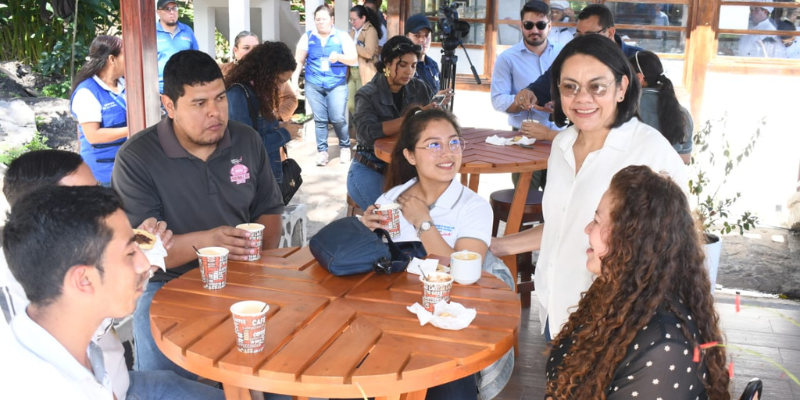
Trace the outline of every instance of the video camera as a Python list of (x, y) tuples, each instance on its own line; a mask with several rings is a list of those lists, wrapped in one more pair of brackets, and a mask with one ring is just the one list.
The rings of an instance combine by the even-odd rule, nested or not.
[(444, 5), (439, 8), (439, 16), (438, 25), (442, 49), (446, 52), (453, 52), (459, 44), (460, 40), (468, 35), (470, 28), (469, 22), (459, 20), (457, 8), (461, 5), (456, 2), (448, 6)]

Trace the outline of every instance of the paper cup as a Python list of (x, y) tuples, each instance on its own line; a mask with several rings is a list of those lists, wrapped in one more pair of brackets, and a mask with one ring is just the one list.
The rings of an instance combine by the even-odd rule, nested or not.
[(375, 209), (373, 213), (379, 214), (381, 217), (380, 221), (382, 229), (386, 230), (392, 238), (399, 236), (400, 232), (400, 223), (399, 219), (400, 215), (400, 205), (396, 203), (392, 203), (388, 204), (382, 204), (379, 209)]
[(248, 261), (253, 261), (261, 259), (261, 251), (263, 243), (263, 233), (265, 226), (261, 224), (255, 223), (246, 223), (237, 225), (236, 228), (245, 230), (250, 232), (250, 236), (249, 240), (251, 241), (255, 240), (257, 243), (257, 253), (248, 255)]
[(227, 275), (228, 257), (229, 250), (221, 247), (208, 247), (199, 249), (198, 259), (202, 278), (205, 289), (217, 290), (225, 287)]
[(430, 312), (433, 312), (435, 304), (442, 300), (449, 302), (450, 300), (450, 295), (453, 283), (453, 278), (450, 274), (438, 272), (434, 272), (427, 275), (430, 281), (426, 280), (424, 275), (419, 276), (423, 287), (422, 306)]
[(462, 251), (452, 253), (450, 257), (450, 272), (456, 282), (463, 285), (469, 285), (475, 283), (480, 279), (482, 270), (482, 258), (480, 254), (464, 250)]
[(257, 353), (264, 350), (265, 342), (266, 314), (269, 310), (269, 306), (265, 303), (260, 301), (243, 301), (233, 304), (230, 309), (234, 325), (234, 328), (237, 339), (237, 350), (243, 353)]

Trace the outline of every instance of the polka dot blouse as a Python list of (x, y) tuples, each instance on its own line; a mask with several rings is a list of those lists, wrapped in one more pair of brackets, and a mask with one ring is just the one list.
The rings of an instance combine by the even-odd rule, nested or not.
[[(706, 374), (705, 364), (693, 362), (693, 347), (681, 331), (681, 323), (675, 315), (663, 306), (658, 309), (649, 323), (639, 332), (628, 348), (626, 355), (617, 368), (612, 381), (606, 391), (608, 400), (632, 399), (663, 400), (673, 399), (690, 400), (707, 400), (707, 396), (702, 382)], [(566, 338), (558, 344), (550, 353), (546, 368), (548, 381), (557, 378), (556, 367), (561, 364), (574, 341)], [(696, 337), (698, 330), (685, 306), (675, 301), (673, 307), (688, 323), (687, 330)]]

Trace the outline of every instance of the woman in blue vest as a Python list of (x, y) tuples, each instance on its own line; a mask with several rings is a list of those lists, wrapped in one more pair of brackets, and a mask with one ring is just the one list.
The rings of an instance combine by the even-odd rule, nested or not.
[(267, 151), (273, 173), (277, 182), (281, 183), (283, 178), (280, 149), (296, 136), (300, 125), (280, 121), (279, 109), (281, 89), (290, 78), (297, 65), (291, 51), (287, 45), (281, 42), (265, 42), (253, 48), (246, 58), (242, 58), (233, 68), (226, 78), (229, 119), (251, 126), (255, 125)]
[(292, 81), (297, 83), (300, 71), (305, 63), (305, 94), (314, 116), (318, 155), (316, 161), (317, 166), (325, 166), (328, 162), (328, 123), (332, 124), (339, 140), (340, 152), (340, 163), (350, 162), (350, 143), (346, 115), (346, 109), (348, 93), (346, 75), (348, 66), (357, 65), (357, 54), (354, 42), (347, 32), (333, 28), (334, 17), (333, 8), (323, 4), (314, 11), (315, 30), (308, 31), (300, 39), (297, 45), (295, 56), (298, 66)]
[(104, 186), (110, 186), (111, 175), (116, 154), (121, 145), (127, 140), (128, 135), (124, 73), (124, 55), (121, 38), (103, 35), (94, 39), (90, 46), (88, 59), (74, 80), (70, 106), (73, 116), (78, 122), (78, 133), (80, 144), (80, 154), (89, 166), (97, 180)]

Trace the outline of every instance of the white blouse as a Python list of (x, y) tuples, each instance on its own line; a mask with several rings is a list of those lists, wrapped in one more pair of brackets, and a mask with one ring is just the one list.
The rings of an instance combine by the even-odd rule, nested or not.
[(626, 166), (635, 165), (647, 165), (657, 172), (666, 171), (683, 189), (688, 192), (688, 172), (681, 159), (666, 139), (655, 129), (634, 118), (632, 120), (610, 131), (602, 148), (587, 155), (586, 159), (577, 175), (573, 146), (578, 136), (577, 128), (573, 126), (559, 133), (553, 142), (548, 164), (547, 184), (543, 199), (544, 230), (534, 280), (540, 307), (540, 320), (545, 321), (549, 317), (550, 335), (554, 338), (568, 318), (570, 311), (577, 307), (581, 294), (590, 287), (594, 276), (586, 268), (589, 241), (584, 229), (592, 218), (602, 196), (607, 189), (614, 174)]

